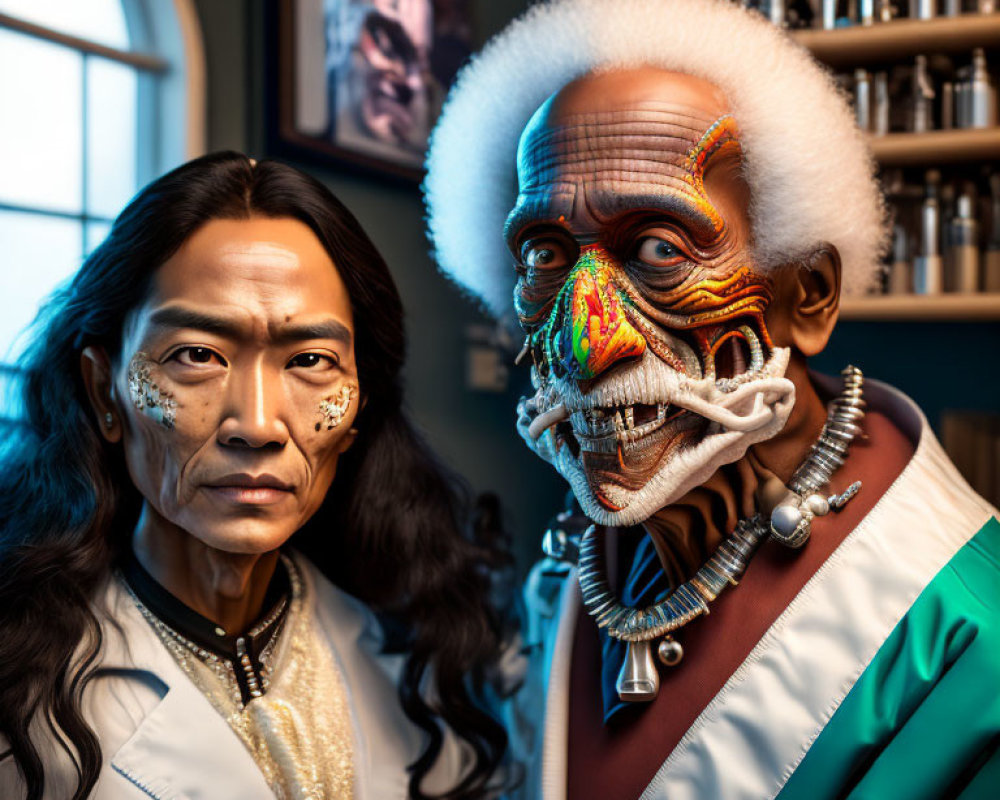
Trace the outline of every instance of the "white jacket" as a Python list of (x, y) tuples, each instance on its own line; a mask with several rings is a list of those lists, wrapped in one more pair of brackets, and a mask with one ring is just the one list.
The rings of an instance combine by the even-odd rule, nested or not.
[[(251, 800), (275, 797), (245, 746), (211, 704), (180, 669), (117, 579), (110, 579), (100, 603), (104, 641), (95, 678), (83, 692), (83, 714), (99, 737), (104, 761), (92, 800)], [(407, 797), (408, 774), (406, 769), (423, 751), (427, 736), (407, 719), (398, 701), (397, 682), (405, 655), (381, 655), (382, 635), (378, 621), (364, 604), (333, 586), (302, 556), (294, 556), (304, 583), (306, 602), (344, 677), (354, 732), (353, 750), (356, 800), (389, 800)], [(45, 800), (62, 800), (72, 796), (77, 775), (65, 753), (46, 736), (44, 726), (34, 724), (32, 730), (46, 768)], [(470, 764), (470, 752), (450, 731), (446, 731), (441, 756), (423, 785), (424, 791), (438, 791), (454, 785)], [(12, 757), (0, 761), (0, 799), (15, 800), (25, 793)], [(7, 749), (0, 737), (0, 752)]]

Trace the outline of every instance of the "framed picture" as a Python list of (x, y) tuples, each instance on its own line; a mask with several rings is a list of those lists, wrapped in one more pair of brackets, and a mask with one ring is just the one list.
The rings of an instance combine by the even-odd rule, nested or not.
[(277, 58), (267, 59), (277, 65), (276, 118), (277, 153), (335, 162), (412, 180), (420, 180), (428, 138), (452, 79), (471, 51), (471, 25), (468, 0), (286, 0), (277, 4)]

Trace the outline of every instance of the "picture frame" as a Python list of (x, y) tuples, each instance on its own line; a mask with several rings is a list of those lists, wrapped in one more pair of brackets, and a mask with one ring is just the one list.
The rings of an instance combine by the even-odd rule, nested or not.
[(472, 29), (469, 0), (284, 0), (276, 4), (266, 63), (270, 75), (269, 150), (277, 155), (415, 182), (421, 179), (428, 138), (452, 79), (471, 53)]

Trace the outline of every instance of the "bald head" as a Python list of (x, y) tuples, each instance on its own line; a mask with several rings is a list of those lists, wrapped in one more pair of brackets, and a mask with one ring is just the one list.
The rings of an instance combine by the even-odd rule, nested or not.
[(590, 73), (571, 82), (554, 94), (544, 107), (549, 124), (557, 124), (566, 117), (597, 112), (614, 112), (667, 103), (688, 108), (714, 120), (730, 112), (730, 106), (723, 92), (713, 84), (703, 79), (681, 73), (645, 66), (641, 68)]
[[(651, 67), (597, 72), (577, 78), (560, 89), (536, 110), (521, 137), (518, 154), (519, 202), (508, 220), (508, 233), (515, 236), (524, 223), (542, 218), (561, 219), (586, 238), (611, 218), (638, 207), (651, 207), (684, 217), (699, 240), (707, 244), (736, 233), (726, 221), (729, 216), (744, 229), (748, 196), (739, 173), (741, 151), (736, 123), (729, 114), (729, 104), (724, 93), (712, 83), (689, 75)], [(707, 181), (710, 171), (723, 164), (729, 165), (722, 182), (725, 197), (714, 197), (718, 177)]]

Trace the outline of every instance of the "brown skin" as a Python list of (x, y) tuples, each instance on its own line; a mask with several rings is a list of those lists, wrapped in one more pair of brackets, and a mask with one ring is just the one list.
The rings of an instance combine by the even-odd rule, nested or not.
[[(657, 546), (665, 569), (674, 580), (683, 580), (698, 568), (740, 517), (751, 515), (761, 503), (755, 495), (762, 482), (774, 474), (787, 482), (821, 431), (826, 415), (825, 406), (808, 377), (806, 359), (824, 349), (838, 317), (841, 263), (834, 247), (825, 247), (806, 264), (788, 264), (770, 274), (774, 298), (764, 311), (764, 322), (775, 346), (791, 348), (791, 359), (786, 375), (796, 386), (796, 402), (788, 422), (779, 435), (753, 447), (742, 461), (719, 470), (711, 479), (644, 523)], [(507, 231), (514, 251), (524, 228), (548, 224), (567, 228), (574, 238), (585, 240), (615, 224), (614, 216), (601, 213), (601, 194), (628, 194), (630, 188), (643, 182), (648, 194), (676, 191), (679, 162), (676, 152), (664, 150), (660, 164), (651, 164), (648, 155), (633, 169), (611, 143), (603, 149), (599, 139), (580, 139), (577, 148), (606, 166), (604, 174), (587, 173), (587, 161), (569, 160), (561, 170), (563, 184), (547, 177), (557, 189), (544, 194), (546, 204), (533, 199)], [(652, 104), (677, 108), (682, 122), (686, 119), (713, 121), (730, 112), (729, 102), (717, 87), (699, 78), (647, 67), (588, 75), (564, 87), (550, 103), (544, 123), (551, 128), (578, 123), (582, 114), (625, 112)], [(739, 156), (730, 151), (708, 161), (703, 180), (705, 195), (723, 222), (712, 261), (705, 261), (706, 277), (726, 274), (739, 264), (751, 264), (750, 190), (742, 177)], [(677, 152), (693, 146), (701, 135), (696, 130)], [(695, 195), (681, 187), (681, 195), (696, 204)], [(531, 172), (521, 175), (522, 187), (531, 182)], [(626, 166), (608, 168), (614, 157)], [(642, 308), (643, 297), (633, 297)], [(612, 169), (625, 170), (616, 176)]]
[[(360, 405), (356, 390), (342, 422), (328, 431), (319, 406), (347, 383), (357, 387), (350, 298), (333, 262), (311, 230), (298, 220), (255, 217), (248, 220), (213, 220), (197, 230), (155, 274), (150, 298), (127, 319), (121, 355), (112, 361), (100, 347), (88, 347), (81, 356), (81, 371), (98, 425), (108, 443), (123, 446), (130, 476), (145, 500), (132, 543), (137, 559), (154, 578), (177, 598), (230, 633), (243, 631), (259, 617), (266, 589), (277, 563), (278, 549), (318, 510), (334, 478), (338, 457), (350, 446), (356, 433), (351, 427)], [(167, 427), (147, 405), (140, 409), (128, 381), (128, 368), (138, 360), (147, 366), (159, 392), (176, 402), (174, 424)], [(194, 314), (218, 321), (211, 326)]]

